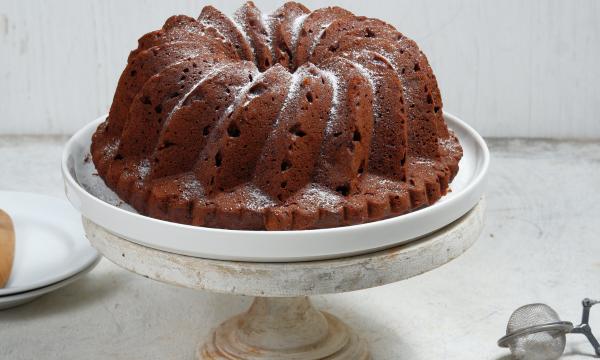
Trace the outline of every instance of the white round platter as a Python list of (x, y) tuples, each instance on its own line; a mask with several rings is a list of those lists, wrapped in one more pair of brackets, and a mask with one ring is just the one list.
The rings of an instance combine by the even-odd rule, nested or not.
[(8, 309), (25, 304), (34, 300), (45, 294), (55, 291), (68, 285), (76, 281), (95, 268), (95, 267), (101, 259), (101, 257), (97, 257), (88, 267), (68, 278), (56, 283), (29, 291), (5, 296), (0, 296), (0, 310)]
[(111, 191), (95, 173), (95, 169), (89, 155), (92, 134), (105, 117), (97, 119), (80, 130), (68, 141), (63, 152), (62, 167), (66, 196), (82, 215), (113, 233), (138, 244), (173, 253), (211, 259), (262, 262), (279, 262), (302, 261), (336, 258), (371, 252), (402, 244), (437, 230), (453, 222), (474, 207), (484, 192), (486, 176), (489, 164), (489, 152), (484, 140), (476, 131), (455, 116), (445, 113), (444, 116), (449, 126), (457, 135), (464, 151), (458, 174), (451, 184), (451, 192), (432, 206), (404, 215), (376, 222), (337, 228), (295, 231), (248, 231), (217, 229), (185, 225), (159, 220), (141, 215), (125, 204)]
[(5, 288), (0, 289), (0, 297), (29, 291), (57, 283), (74, 275), (86, 269), (100, 257), (85, 237), (79, 214), (71, 207), (67, 201), (52, 197), (32, 193), (0, 191), (0, 208), (7, 212), (12, 218), (16, 233), (15, 254), (11, 275)]

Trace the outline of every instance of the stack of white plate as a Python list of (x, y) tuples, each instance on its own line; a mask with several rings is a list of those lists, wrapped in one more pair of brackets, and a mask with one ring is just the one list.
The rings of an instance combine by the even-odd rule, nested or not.
[(16, 240), (15, 256), (12, 273), (6, 286), (0, 290), (0, 310), (23, 304), (74, 282), (93, 269), (101, 258), (85, 238), (79, 214), (65, 201), (57, 198), (27, 193), (0, 191), (0, 207), (10, 215), (15, 226)]

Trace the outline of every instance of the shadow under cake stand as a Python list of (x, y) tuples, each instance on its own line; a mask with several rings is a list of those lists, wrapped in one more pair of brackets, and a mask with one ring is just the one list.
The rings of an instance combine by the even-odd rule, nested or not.
[(256, 297), (249, 310), (222, 323), (207, 341), (198, 347), (197, 357), (203, 359), (370, 359), (368, 345), (352, 329), (337, 317), (314, 308), (309, 299), (309, 295), (340, 293), (373, 287), (403, 280), (439, 267), (462, 254), (477, 240), (483, 228), (485, 200), (481, 199), (475, 207), (456, 221), (433, 233), (407, 244), (384, 250), (356, 256), (307, 262), (265, 263), (213, 260), (175, 254), (139, 245), (117, 236), (84, 217), (83, 222), (87, 236), (94, 247), (114, 263), (137, 274), (159, 281), (189, 288)]

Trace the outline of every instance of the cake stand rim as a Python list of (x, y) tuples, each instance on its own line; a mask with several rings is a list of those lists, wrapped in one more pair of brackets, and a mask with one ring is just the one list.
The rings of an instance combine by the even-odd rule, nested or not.
[(170, 284), (189, 288), (229, 294), (264, 297), (291, 297), (338, 293), (359, 290), (383, 285), (407, 279), (435, 269), (457, 258), (469, 249), (479, 237), (483, 229), (485, 216), (486, 201), (483, 197), (475, 207), (455, 222), (433, 233), (409, 243), (371, 253), (354, 256), (303, 262), (273, 263), (220, 260), (200, 258), (166, 252), (132, 242), (113, 234), (86, 218), (82, 218), (87, 237), (96, 249), (115, 264), (144, 277)]
[[(406, 214), (382, 220), (342, 227), (308, 230), (270, 231), (258, 231), (219, 229), (201, 227), (175, 223), (152, 218), (125, 210), (104, 201), (87, 191), (74, 177), (69, 168), (73, 149), (76, 145), (76, 138), (86, 131), (94, 128), (107, 116), (102, 116), (84, 127), (69, 140), (65, 146), (61, 165), (67, 198), (82, 214), (109, 229), (112, 233), (117, 234), (141, 245), (178, 254), (224, 260), (262, 262), (309, 261), (351, 256), (375, 251), (403, 244), (442, 228), (472, 209), (483, 194), (487, 178), (490, 160), (489, 150), (483, 138), (470, 126), (455, 116), (445, 112), (444, 115), (447, 121), (461, 128), (469, 137), (458, 139), (462, 141), (472, 141), (478, 152), (477, 171), (468, 184), (452, 201), (436, 203), (428, 207)], [(144, 224), (154, 226), (160, 229), (177, 231), (179, 235), (185, 235), (186, 241), (176, 235), (174, 240), (180, 243), (161, 243), (156, 240), (148, 241), (147, 237), (130, 235), (110, 226), (110, 222), (122, 216), (120, 228), (136, 228), (135, 233), (142, 231)], [(219, 238), (223, 241), (235, 239), (243, 246), (250, 242), (263, 245), (269, 243), (275, 247), (296, 246), (290, 251), (265, 247), (266, 253), (253, 254), (241, 251), (230, 253), (222, 248), (216, 249), (215, 244), (209, 237)], [(397, 235), (394, 228), (399, 226), (405, 231), (409, 221), (430, 227), (426, 230), (410, 230), (412, 235), (405, 235), (366, 246), (356, 239), (358, 231), (363, 236), (375, 229), (387, 233), (388, 237), (392, 234)], [(312, 237), (321, 237), (320, 248), (312, 245), (311, 250), (298, 249), (299, 243), (291, 244), (285, 241), (296, 237), (304, 237), (307, 242)], [(188, 241), (192, 234), (199, 245), (192, 244)], [(340, 242), (340, 238), (353, 236), (353, 240)], [(128, 221), (135, 221), (136, 225), (130, 227)], [(433, 215), (445, 214), (438, 219)], [(330, 243), (323, 242), (331, 239)]]

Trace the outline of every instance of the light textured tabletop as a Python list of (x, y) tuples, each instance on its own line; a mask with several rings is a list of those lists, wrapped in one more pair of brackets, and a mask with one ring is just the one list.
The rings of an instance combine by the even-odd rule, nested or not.
[[(344, 319), (369, 341), (374, 359), (507, 359), (508, 350), (497, 348), (496, 341), (503, 334), (509, 314), (520, 305), (535, 302), (544, 302), (555, 308), (564, 320), (579, 322), (581, 298), (600, 296), (600, 142), (569, 142), (508, 140), (489, 140), (492, 162), (487, 193), (488, 205), (486, 226), (480, 240), (462, 256), (441, 268), (409, 280), (376, 288), (342, 294), (313, 297), (316, 305)], [(0, 312), (0, 359), (193, 359), (194, 348), (220, 322), (247, 308), (251, 298), (215, 294), (174, 287), (143, 278), (122, 269), (103, 259), (96, 269), (76, 283), (21, 307)], [(0, 137), (0, 189), (35, 192), (64, 197), (59, 165), (62, 146), (66, 137)], [(566, 354), (571, 359), (591, 357), (592, 349), (581, 336), (569, 335)], [(591, 322), (600, 336), (600, 309), (593, 308)]]

